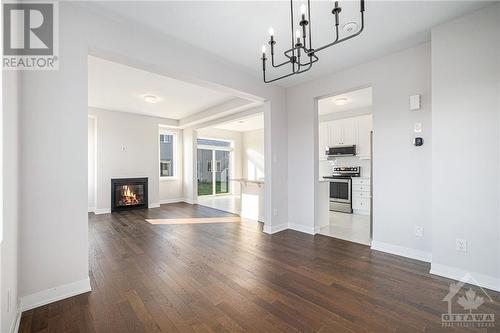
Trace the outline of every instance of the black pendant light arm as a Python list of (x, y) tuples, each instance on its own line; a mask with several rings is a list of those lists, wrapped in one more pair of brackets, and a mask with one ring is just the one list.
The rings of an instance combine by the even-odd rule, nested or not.
[(360, 29), (355, 33), (346, 37), (339, 39), (338, 22), (337, 16), (338, 14), (337, 12), (336, 17), (336, 39), (332, 42), (323, 46), (320, 47), (314, 50), (314, 52), (317, 52), (332, 46), (348, 40), (353, 38), (361, 34), (364, 29), (364, 0), (361, 0), (360, 3), (361, 25)]

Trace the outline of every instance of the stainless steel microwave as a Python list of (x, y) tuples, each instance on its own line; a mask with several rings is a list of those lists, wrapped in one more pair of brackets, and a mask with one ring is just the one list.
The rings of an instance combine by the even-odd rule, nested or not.
[(356, 154), (356, 145), (350, 145), (346, 146), (334, 146), (328, 147), (325, 153), (328, 156), (355, 156)]

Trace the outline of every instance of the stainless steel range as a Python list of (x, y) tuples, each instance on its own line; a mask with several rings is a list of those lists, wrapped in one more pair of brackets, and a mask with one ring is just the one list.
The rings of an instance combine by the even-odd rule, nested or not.
[(347, 213), (352, 213), (352, 177), (360, 177), (360, 167), (334, 167), (332, 176), (328, 176), (323, 178), (330, 180), (330, 211), (335, 211)]

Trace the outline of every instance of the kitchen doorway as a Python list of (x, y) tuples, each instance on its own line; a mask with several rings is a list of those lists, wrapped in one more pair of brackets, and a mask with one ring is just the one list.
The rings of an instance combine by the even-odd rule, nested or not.
[(318, 205), (329, 211), (321, 214), (323, 220), (319, 222), (319, 234), (346, 240), (371, 246), (372, 232), (372, 162), (373, 158), (372, 149), (373, 126), (372, 113), (372, 88), (369, 87), (327, 97), (318, 100), (318, 138), (319, 156), (318, 171), (321, 194), (319, 198), (324, 204)]

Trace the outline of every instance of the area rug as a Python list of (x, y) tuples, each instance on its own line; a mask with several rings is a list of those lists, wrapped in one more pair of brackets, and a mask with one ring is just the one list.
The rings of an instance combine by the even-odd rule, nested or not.
[(156, 225), (166, 225), (189, 224), (198, 224), (221, 223), (233, 223), (240, 222), (241, 218), (237, 216), (232, 216), (228, 217), (221, 217), (199, 218), (179, 218), (173, 219), (175, 218), (167, 219), (145, 219), (148, 223)]

